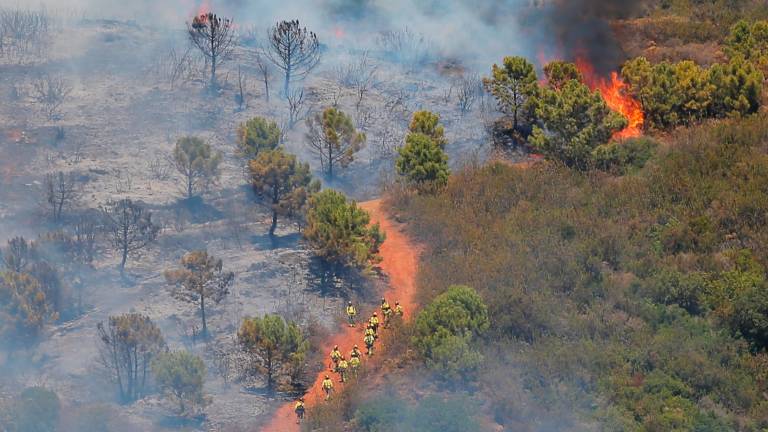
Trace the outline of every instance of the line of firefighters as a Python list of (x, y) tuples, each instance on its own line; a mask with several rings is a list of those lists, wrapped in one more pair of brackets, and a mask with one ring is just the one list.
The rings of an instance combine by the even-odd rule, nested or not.
[[(366, 355), (373, 355), (374, 345), (379, 336), (379, 327), (381, 323), (384, 328), (388, 328), (393, 317), (403, 318), (404, 310), (398, 300), (393, 307), (382, 297), (380, 308), (383, 319), (380, 323), (378, 312), (373, 312), (372, 316), (367, 320), (363, 339), (366, 349)], [(340, 382), (346, 382), (348, 370), (356, 375), (361, 363), (362, 354), (356, 343), (352, 349), (347, 360), (336, 345), (330, 353), (329, 369), (333, 372), (338, 373)], [(334, 389), (334, 381), (326, 374), (321, 386), (325, 394), (325, 400), (329, 400)], [(356, 327), (357, 311), (350, 300), (345, 308), (350, 327)], [(305, 410), (304, 398), (299, 398), (294, 406), (298, 424), (304, 418)]]

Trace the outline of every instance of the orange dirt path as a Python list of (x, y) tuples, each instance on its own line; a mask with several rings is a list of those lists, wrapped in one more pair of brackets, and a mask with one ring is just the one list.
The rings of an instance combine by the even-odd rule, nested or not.
[[(381, 200), (371, 200), (358, 205), (369, 212), (373, 223), (378, 222), (386, 234), (386, 239), (381, 248), (380, 253), (382, 260), (380, 267), (389, 278), (389, 286), (383, 295), (393, 307), (396, 300), (404, 307), (406, 321), (417, 307), (415, 298), (416, 290), (416, 275), (420, 249), (405, 234), (399, 224), (386, 215), (381, 207)], [(353, 345), (358, 344), (364, 351), (362, 326), (358, 324), (354, 329), (344, 325), (331, 338), (326, 345), (328, 353), (335, 344), (346, 356)], [(280, 407), (271, 420), (261, 431), (266, 432), (298, 432), (300, 428), (295, 422), (296, 418), (293, 411), (295, 402), (289, 402)], [(320, 372), (304, 397), (306, 405), (309, 408), (323, 401), (324, 397), (321, 385), (327, 369)], [(336, 392), (341, 391), (343, 385), (338, 382), (337, 375), (333, 374)], [(323, 352), (323, 361), (327, 363), (327, 353)], [(359, 322), (366, 317), (358, 317)]]

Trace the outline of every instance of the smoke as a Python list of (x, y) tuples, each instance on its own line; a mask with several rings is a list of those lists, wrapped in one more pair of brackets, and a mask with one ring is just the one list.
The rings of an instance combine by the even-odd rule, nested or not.
[(597, 72), (606, 75), (609, 71), (614, 70), (624, 61), (625, 57), (611, 27), (611, 20), (630, 18), (639, 12), (643, 3), (639, 0), (554, 0), (538, 11), (531, 14), (530, 19), (533, 28), (540, 29), (534, 36), (539, 50), (537, 54), (538, 61), (560, 59), (572, 61), (579, 59), (585, 60), (591, 64)]
[[(285, 0), (277, 2), (261, 0), (142, 0), (127, 2), (120, 0), (42, 0), (41, 4), (51, 10), (82, 17), (130, 20), (142, 25), (180, 29), (204, 5), (220, 15), (231, 17), (243, 28), (254, 26), (266, 34), (266, 29), (279, 20), (298, 19), (317, 34), (325, 45), (347, 48), (371, 46), (379, 32), (406, 29), (419, 33), (440, 56), (462, 60), (467, 67), (483, 72), (493, 63), (508, 55), (521, 55), (540, 63), (550, 60), (584, 58), (594, 65), (598, 72), (606, 72), (621, 63), (623, 55), (610, 27), (610, 20), (630, 16), (639, 10), (640, 0), (350, 0)], [(18, 6), (15, 0), (0, 0), (0, 6)]]

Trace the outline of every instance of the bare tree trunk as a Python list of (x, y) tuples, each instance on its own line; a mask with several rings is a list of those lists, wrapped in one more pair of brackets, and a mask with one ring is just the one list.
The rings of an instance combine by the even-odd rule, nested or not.
[(267, 75), (265, 75), (264, 81), (265, 87), (265, 91), (266, 101), (268, 104), (270, 100), (269, 85), (269, 80)]
[(216, 55), (213, 55), (211, 61), (211, 91), (215, 91), (217, 86), (216, 79)]
[(200, 299), (200, 303), (202, 319), (202, 333), (203, 337), (207, 337), (207, 326), (205, 308), (205, 299), (204, 295), (201, 295)]
[(128, 249), (126, 244), (123, 248), (122, 254), (122, 258), (120, 266), (120, 272), (121, 276), (124, 276), (125, 267), (127, 259), (128, 253)]
[(289, 93), (289, 89), (291, 77), (291, 69), (290, 64), (288, 64), (285, 71), (285, 75), (284, 92), (285, 97), (288, 97)]
[(273, 189), (273, 193), (272, 202), (273, 206), (272, 211), (272, 223), (269, 231), (269, 235), (273, 237), (277, 226), (278, 215), (277, 212), (276, 207), (279, 202), (279, 198), (278, 193), (279, 191), (276, 185)]

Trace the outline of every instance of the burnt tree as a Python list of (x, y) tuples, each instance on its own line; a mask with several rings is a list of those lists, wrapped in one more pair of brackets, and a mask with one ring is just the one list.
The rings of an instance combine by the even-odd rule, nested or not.
[(72, 206), (77, 201), (79, 194), (76, 185), (75, 175), (72, 173), (66, 173), (60, 172), (47, 174), (44, 180), (44, 188), (45, 200), (50, 212), (52, 218), (57, 221), (61, 219), (65, 208)]
[(217, 67), (227, 60), (231, 54), (235, 44), (235, 35), (234, 24), (232, 20), (228, 18), (221, 18), (210, 12), (196, 16), (188, 26), (188, 32), (190, 43), (200, 51), (206, 59), (210, 66), (210, 85), (211, 89), (215, 89), (217, 85), (216, 78), (216, 71)]
[(117, 201), (111, 201), (100, 208), (104, 219), (104, 225), (114, 248), (121, 256), (120, 271), (123, 276), (127, 259), (130, 254), (134, 254), (145, 248), (157, 238), (160, 228), (152, 222), (151, 214), (138, 204), (129, 199), (124, 199)]
[(320, 60), (320, 45), (316, 34), (300, 26), (298, 20), (281, 21), (269, 30), (268, 37), (268, 47), (265, 51), (266, 56), (284, 73), (284, 87), (283, 92), (285, 96), (289, 95), (290, 82), (294, 79), (304, 77), (316, 67)]
[(126, 401), (133, 401), (144, 395), (148, 382), (151, 361), (158, 354), (165, 351), (166, 345), (160, 330), (151, 319), (147, 316), (136, 313), (129, 313), (118, 316), (111, 316), (106, 324), (102, 322), (97, 325), (97, 330), (100, 343), (99, 348), (99, 361), (108, 370), (111, 377), (117, 384), (121, 400)]

